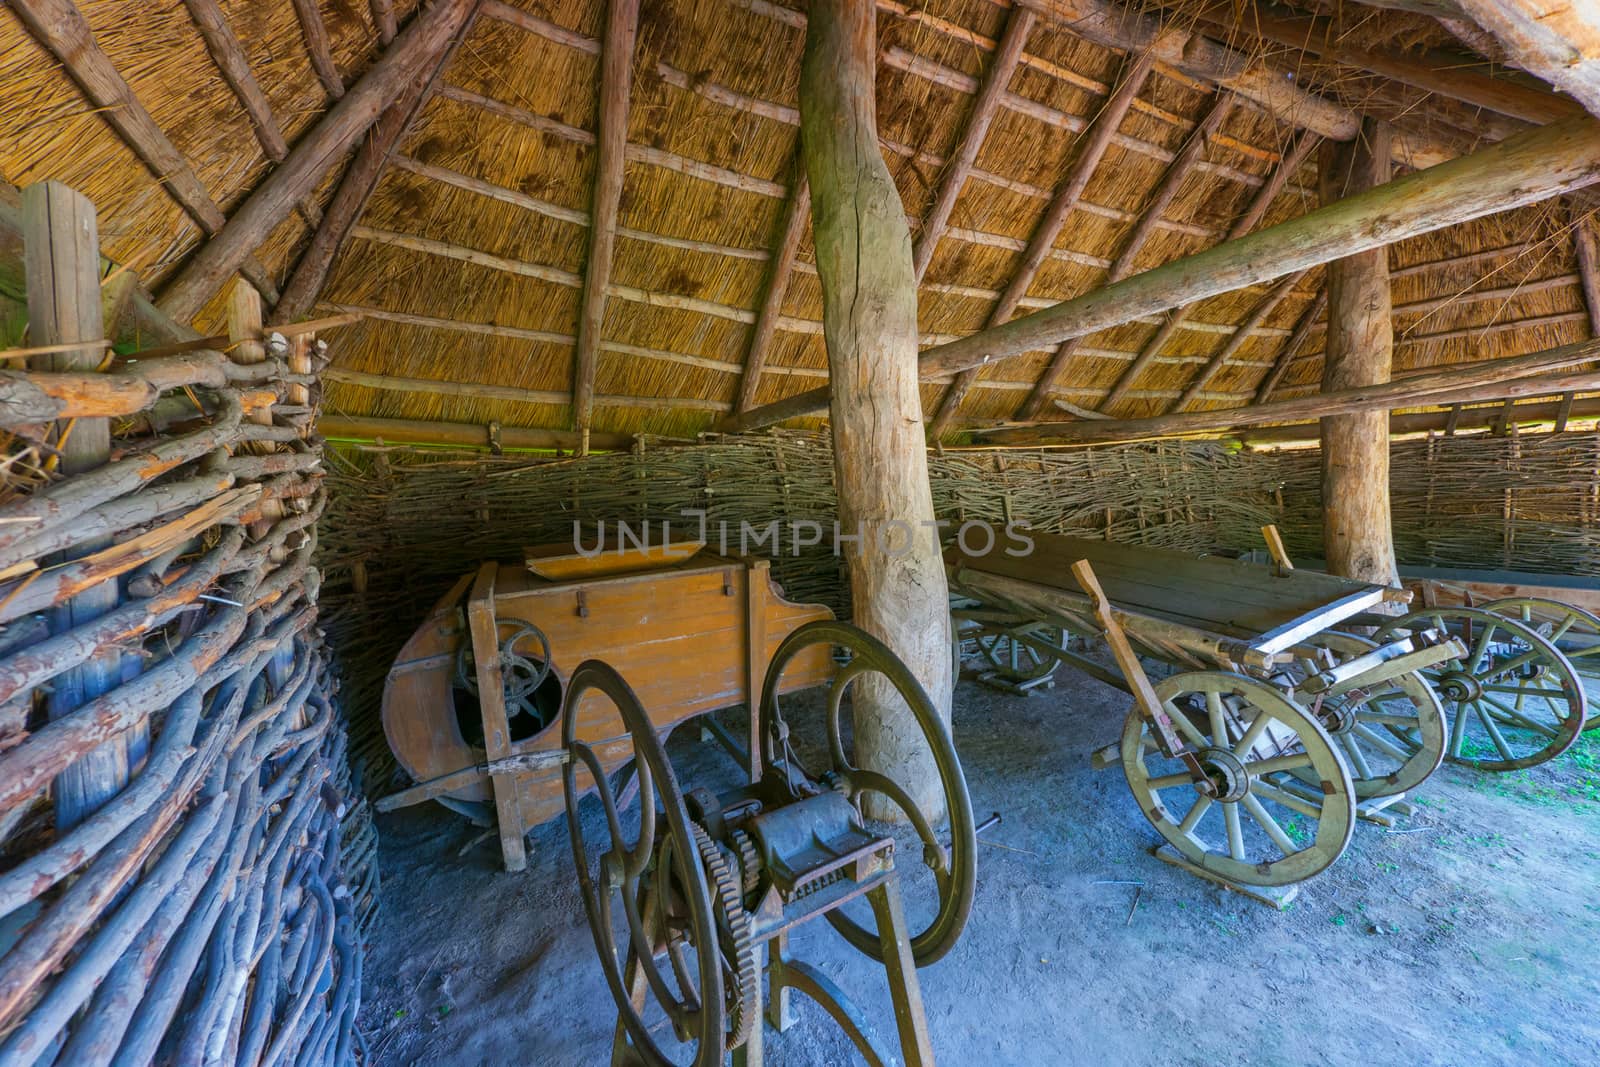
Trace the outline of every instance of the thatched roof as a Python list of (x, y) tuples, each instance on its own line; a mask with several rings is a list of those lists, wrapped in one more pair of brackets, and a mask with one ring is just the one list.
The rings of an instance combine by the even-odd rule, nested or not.
[[(332, 413), (566, 429), (570, 426), (574, 352), (593, 191), (603, 4), (597, 0), (486, 0), (387, 165), (310, 314), (359, 309), (366, 318), (336, 332), (325, 407)], [(595, 388), (595, 428), (688, 436), (734, 407), (796, 172), (802, 13), (761, 0), (647, 0), (634, 53), (627, 160)], [(918, 305), (925, 345), (982, 329), (1127, 59), (1097, 28), (1052, 13), (1040, 8), (1006, 93), (927, 270)], [(1549, 201), (1391, 246), (1398, 370), (1520, 354), (1591, 336), (1567, 205)], [(1122, 16), (1204, 36), (1266, 79), (1337, 116), (1369, 114), (1393, 121), (1403, 156), (1419, 165), (1469, 151), (1528, 125), (1359, 69), (1347, 51), (1500, 60), (1494, 39), (1457, 19), (1328, 3), (1315, 48), (1290, 48), (1252, 29), (1253, 9), (1228, 25), (1209, 2), (1185, 1)], [(15, 185), (59, 177), (97, 201), (106, 254), (135, 266), (156, 294), (202, 240), (206, 227), (157, 178), (75, 80), (8, 7), (0, 17), (0, 177)], [(189, 0), (78, 0), (96, 43), (225, 218), (271, 170), (270, 140), (206, 47)], [(880, 2), (878, 109), (883, 145), (915, 234), (963, 134), (1011, 11), (1005, 0)], [(1168, 61), (1157, 62), (1024, 299), (1019, 314), (1100, 286), (1191, 133), (1228, 91)], [(406, 25), (416, 0), (220, 0), (282, 141), (291, 148), (383, 50), (382, 13)], [(1222, 241), (1302, 135), (1298, 127), (1241, 92), (1132, 262), (1139, 271)], [(1119, 416), (1163, 413), (1269, 293), (1266, 284), (1200, 302), (1114, 409)], [(762, 404), (817, 385), (826, 377), (821, 294), (804, 236), (754, 400)], [(1278, 361), (1323, 284), (1315, 268), (1275, 305), (1196, 400), (1198, 409), (1247, 403)], [(1088, 337), (1074, 354), (1058, 398), (1078, 407), (1096, 408), (1158, 327), (1144, 320)], [(955, 423), (1012, 418), (1052, 357), (1039, 351), (986, 367)], [(255, 253), (268, 282), (284, 285), (342, 175), (341, 161)], [(1316, 152), (1309, 152), (1267, 209), (1261, 226), (1302, 214), (1316, 204)], [(1316, 391), (1323, 331), (1314, 324), (1302, 334), (1275, 397)], [(319, 17), (336, 82), (313, 64), (305, 8)], [(937, 411), (945, 384), (925, 383), (924, 409)], [(220, 299), (197, 317), (202, 331), (221, 321)]]

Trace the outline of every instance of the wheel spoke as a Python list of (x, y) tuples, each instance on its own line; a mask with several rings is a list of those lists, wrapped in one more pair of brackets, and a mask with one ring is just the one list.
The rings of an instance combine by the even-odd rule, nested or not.
[(1262, 798), (1271, 800), (1286, 808), (1312, 819), (1321, 820), (1321, 807), (1303, 798), (1290, 793), (1276, 785), (1262, 781), (1254, 781), (1251, 785), (1252, 794)]
[(1302, 752), (1288, 755), (1274, 757), (1263, 760), (1244, 762), (1244, 769), (1251, 778), (1257, 778), (1277, 772), (1312, 766), (1313, 761), (1310, 755)]
[(1367, 743), (1403, 763), (1411, 759), (1411, 754), (1406, 751), (1381, 734), (1360, 722), (1353, 727), (1353, 733), (1357, 734)]
[(1187, 740), (1197, 748), (1207, 747), (1206, 739), (1202, 736), (1184, 712), (1176, 706), (1174, 701), (1169, 700), (1164, 703), (1164, 707), (1170, 719)]
[(1516, 758), (1512, 753), (1505, 739), (1491, 716), (1481, 702), (1474, 701), (1472, 706), (1478, 718), (1482, 723), (1495, 747), (1505, 761), (1512, 761)]
[(1251, 816), (1283, 853), (1287, 856), (1299, 851), (1299, 847), (1285, 832), (1280, 825), (1257, 799), (1252, 795), (1247, 795), (1240, 801)]
[(1461, 758), (1464, 743), (1467, 712), (1466, 704), (1456, 702), (1452, 710), (1453, 717), (1451, 725), (1451, 733), (1448, 754), (1455, 758)]
[(1245, 759), (1265, 730), (1270, 720), (1270, 715), (1263, 711), (1258, 713), (1256, 717), (1240, 740), (1232, 749), (1232, 753), (1241, 760)]
[(1195, 783), (1189, 772), (1182, 772), (1148, 779), (1146, 785), (1153, 791), (1182, 786), (1191, 786)]
[(1207, 810), (1211, 807), (1213, 802), (1211, 798), (1203, 795), (1198, 795), (1197, 800), (1178, 827), (1179, 831), (1186, 835), (1192, 835), (1193, 830)]
[(1355, 716), (1357, 722), (1398, 727), (1404, 729), (1419, 729), (1420, 719), (1415, 715), (1403, 715), (1384, 712), (1358, 711)]
[(1245, 860), (1244, 844), (1238, 804), (1234, 803), (1224, 803), (1223, 808), (1226, 826), (1229, 852), (1232, 859), (1241, 862)]
[(1358, 776), (1363, 779), (1370, 779), (1375, 777), (1363, 753), (1356, 744), (1352, 734), (1342, 734), (1338, 739), (1342, 747), (1349, 757), (1351, 766)]
[(1226, 726), (1220, 692), (1210, 690), (1206, 695), (1206, 702), (1211, 733), (1211, 743), (1219, 747), (1226, 747), (1228, 743)]
[(1469, 673), (1476, 673), (1479, 669), (1490, 644), (1491, 639), (1496, 627), (1490, 623), (1485, 623), (1482, 634), (1477, 641), (1468, 657), (1466, 669)]
[(1530, 718), (1519, 710), (1511, 708), (1485, 693), (1483, 701), (1500, 711), (1511, 720), (1510, 725), (1519, 725), (1542, 734), (1553, 739), (1558, 738), (1560, 732)]

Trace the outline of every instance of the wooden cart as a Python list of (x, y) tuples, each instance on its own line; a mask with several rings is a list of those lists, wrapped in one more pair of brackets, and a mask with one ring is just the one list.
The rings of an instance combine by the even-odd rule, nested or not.
[[(826, 606), (789, 603), (771, 580), (767, 561), (726, 558), (703, 552), (699, 542), (678, 543), (585, 557), (568, 545), (531, 548), (523, 564), (488, 562), (456, 583), (401, 650), (386, 682), (381, 716), (389, 743), (400, 765), (420, 784), (379, 804), (383, 811), (432, 798), (486, 823), (492, 811), (508, 870), (523, 868), (525, 831), (563, 812), (560, 711), (570, 673), (587, 659), (605, 660), (628, 679), (662, 735), (691, 717), (744, 702), (756, 716), (756, 695), (772, 654), (785, 637), (806, 622), (833, 617)], [(577, 736), (595, 751), (609, 773), (633, 759), (633, 744), (614, 707), (597, 697), (578, 704)], [(803, 688), (828, 680), (835, 668), (825, 649), (812, 649), (784, 675), (786, 687)]]
[[(1446, 739), (1445, 717), (1431, 688), (1416, 672), (1465, 653), (1458, 639), (1421, 627), (1381, 644), (1333, 629), (1410, 595), (1404, 591), (1293, 569), (1285, 557), (1271, 565), (1036, 533), (1032, 553), (967, 552), (956, 546), (947, 554), (958, 640), (974, 644), (996, 674), (1017, 688), (1036, 684), (1065, 661), (1136, 696), (1119, 745), (1096, 763), (1120, 762), (1141, 810), (1171, 846), (1162, 857), (1232, 887), (1277, 887), (1272, 903), (1283, 903), (1290, 887), (1332, 865), (1348, 843), (1359, 807), (1371, 812), (1411, 790), (1441, 763)], [(1112, 670), (1071, 647), (1073, 639), (1105, 639), (1119, 667)], [(1141, 655), (1179, 670), (1152, 685), (1140, 664)], [(987, 541), (969, 528), (967, 545)]]

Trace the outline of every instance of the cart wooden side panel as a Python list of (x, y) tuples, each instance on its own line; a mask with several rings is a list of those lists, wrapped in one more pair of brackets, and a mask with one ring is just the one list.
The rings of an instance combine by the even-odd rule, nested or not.
[[(536, 625), (550, 642), (553, 683), (562, 693), (570, 673), (584, 660), (597, 658), (614, 665), (634, 689), (662, 733), (696, 715), (748, 701), (753, 660), (764, 666), (786, 635), (808, 621), (832, 617), (826, 606), (789, 603), (771, 584), (766, 568), (704, 555), (682, 564), (635, 574), (564, 583), (548, 582), (510, 564), (500, 566), (495, 587), (495, 616), (503, 637), (521, 623)], [(397, 657), (385, 688), (383, 719), (389, 742), (403, 768), (421, 782), (482, 762), (486, 752), (463, 736), (461, 722), (478, 714), (472, 698), (453, 685), (457, 652), (464, 635), (462, 584), (441, 601)], [(591, 694), (578, 706), (578, 737), (592, 745), (609, 770), (631, 759), (631, 745), (616, 711), (599, 694)], [(516, 774), (523, 823), (530, 828), (554, 816), (564, 807), (558, 768)], [(809, 653), (785, 677), (791, 690), (821, 683), (832, 676), (833, 664), (824, 647)], [(530, 735), (513, 721), (512, 755), (559, 748), (559, 720)], [(485, 780), (447, 794), (456, 801), (485, 802), (491, 795)]]

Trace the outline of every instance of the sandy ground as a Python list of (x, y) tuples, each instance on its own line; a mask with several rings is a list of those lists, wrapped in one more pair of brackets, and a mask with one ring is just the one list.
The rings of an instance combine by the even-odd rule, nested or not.
[[(966, 1067), (1037, 1064), (1593, 1064), (1600, 1061), (1600, 738), (1591, 733), (1557, 763), (1505, 776), (1447, 767), (1425, 784), (1416, 815), (1392, 831), (1362, 823), (1340, 863), (1305, 886), (1287, 912), (1277, 912), (1167, 866), (1148, 854), (1158, 838), (1135, 807), (1119, 771), (1093, 772), (1087, 754), (1116, 737), (1128, 698), (1064, 668), (1057, 689), (1020, 699), (963, 681), (957, 693), (956, 738), (978, 815), (1001, 811), (1004, 822), (984, 835), (974, 916), (955, 952), (919, 974), (938, 1061)], [(383, 910), (369, 948), (363, 1023), (379, 1064), (606, 1064), (615, 1017), (578, 898), (566, 830), (560, 819), (533, 832), (530, 868), (517, 876), (499, 870), (498, 849), (475, 829), (432, 805), (380, 818)], [(880, 1036), (894, 1033), (882, 971), (819, 922), (795, 937), (795, 954), (821, 967), (875, 1020)], [(768, 1063), (781, 1066), (861, 1062), (823, 1012), (798, 997), (797, 1024), (781, 1035), (768, 1030)], [(685, 728), (668, 748), (684, 781), (714, 786), (732, 782), (733, 764)]]

